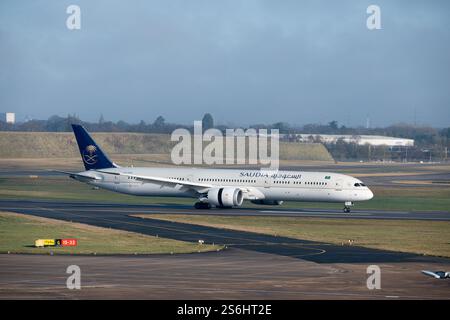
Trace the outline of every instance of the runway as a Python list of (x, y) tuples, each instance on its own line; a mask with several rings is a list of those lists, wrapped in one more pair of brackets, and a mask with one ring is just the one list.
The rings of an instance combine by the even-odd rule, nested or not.
[[(224, 214), (305, 216), (320, 213), (330, 214), (334, 218), (339, 213), (322, 210), (274, 210), (212, 210), (205, 212), (182, 206), (157, 206), (35, 201), (4, 201), (0, 202), (0, 210), (9, 211), (124, 230), (179, 240), (195, 242), (202, 239), (207, 243), (223, 244), (227, 247), (219, 252), (198, 254), (127, 256), (0, 255), (0, 298), (39, 299), (86, 299), (97, 298), (126, 299), (399, 299), (450, 299), (450, 282), (431, 278), (421, 274), (421, 270), (450, 270), (450, 259), (445, 259), (344, 245), (339, 245), (245, 232), (133, 217), (129, 214), (147, 213)], [(68, 290), (64, 284), (67, 278), (66, 267), (73, 264), (80, 266), (82, 273), (82, 290)], [(374, 263), (382, 269), (382, 290), (368, 290), (366, 286), (367, 275), (366, 268)], [(390, 213), (365, 212), (374, 217), (379, 217)], [(412, 215), (419, 218), (426, 213)], [(405, 215), (398, 214), (400, 220)]]
[(170, 203), (164, 204), (147, 205), (85, 202), (49, 201), (38, 200), (34, 201), (23, 200), (19, 201), (15, 200), (0, 200), (0, 210), (6, 210), (20, 212), (20, 210), (29, 210), (43, 208), (50, 210), (58, 210), (62, 212), (68, 211), (87, 212), (95, 212), (99, 213), (103, 212), (118, 213), (127, 215), (138, 214), (185, 214), (208, 215), (249, 216), (311, 217), (341, 219), (378, 219), (401, 220), (418, 220), (441, 221), (450, 221), (450, 212), (440, 211), (394, 211), (372, 210), (362, 210), (354, 208), (350, 214), (343, 213), (340, 209), (287, 209), (271, 206), (255, 208), (213, 209), (209, 210), (195, 210), (192, 206), (182, 205), (175, 205)]
[[(179, 206), (124, 205), (68, 202), (22, 201), (0, 201), (0, 210), (34, 215), (43, 217), (83, 223), (108, 228), (112, 228), (178, 240), (194, 242), (202, 240), (206, 243), (214, 243), (236, 248), (297, 258), (320, 263), (369, 263), (417, 261), (436, 261), (440, 259), (411, 254), (372, 249), (355, 246), (346, 246), (253, 233), (158, 220), (133, 217), (132, 214), (149, 214), (153, 213), (166, 214), (205, 214), (294, 216), (299, 217), (312, 216), (316, 215), (322, 218), (333, 217), (348, 217), (348, 215), (336, 212), (301, 210), (296, 211), (243, 209), (239, 210), (211, 210), (205, 211)], [(388, 218), (407, 219), (450, 219), (447, 213), (437, 213), (429, 217), (427, 213), (398, 213)], [(366, 212), (350, 214), (361, 219), (387, 217), (388, 212)]]

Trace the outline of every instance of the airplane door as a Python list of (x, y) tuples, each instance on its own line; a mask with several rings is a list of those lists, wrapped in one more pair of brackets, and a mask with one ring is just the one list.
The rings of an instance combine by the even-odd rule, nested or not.
[(120, 183), (120, 176), (118, 175), (114, 175), (114, 189), (116, 189), (117, 190)]

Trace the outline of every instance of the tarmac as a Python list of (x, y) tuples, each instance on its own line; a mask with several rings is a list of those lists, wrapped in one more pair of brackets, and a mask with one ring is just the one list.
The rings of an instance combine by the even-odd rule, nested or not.
[[(355, 245), (340, 245), (246, 232), (134, 217), (129, 215), (136, 214), (200, 214), (311, 217), (329, 218), (441, 220), (450, 221), (449, 212), (395, 212), (356, 210), (349, 215), (335, 210), (321, 209), (307, 210), (261, 209), (197, 210), (187, 206), (167, 205), (129, 205), (80, 202), (26, 201), (0, 200), (0, 211), (8, 211), (129, 231), (178, 240), (221, 244), (227, 247), (223, 251), (197, 254), (125, 256), (85, 256), (0, 254), (0, 299), (338, 299), (450, 299), (450, 281), (432, 278), (422, 274), (421, 270), (450, 271), (450, 259), (359, 247)], [(79, 265), (82, 273), (82, 290), (69, 290), (66, 286), (68, 265)], [(381, 270), (381, 290), (369, 290), (366, 284), (368, 276), (366, 268), (370, 265), (378, 265)]]

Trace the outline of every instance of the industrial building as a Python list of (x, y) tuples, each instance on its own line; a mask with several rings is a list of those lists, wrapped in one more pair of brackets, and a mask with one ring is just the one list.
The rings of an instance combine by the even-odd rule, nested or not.
[(319, 141), (323, 143), (330, 144), (335, 143), (340, 139), (347, 143), (355, 143), (359, 145), (364, 145), (368, 144), (372, 146), (404, 147), (410, 147), (414, 146), (414, 139), (409, 139), (401, 138), (385, 136), (369, 135), (343, 135), (321, 134), (296, 134), (297, 139), (302, 142)]

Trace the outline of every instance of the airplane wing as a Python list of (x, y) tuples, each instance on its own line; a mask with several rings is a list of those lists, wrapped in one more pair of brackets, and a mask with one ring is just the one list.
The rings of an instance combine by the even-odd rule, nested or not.
[[(100, 172), (109, 174), (127, 176), (145, 182), (157, 183), (173, 185), (181, 185), (194, 190), (199, 193), (206, 193), (210, 189), (216, 187), (220, 187), (214, 185), (194, 182), (190, 181), (186, 181), (150, 176), (146, 176), (130, 174), (113, 172), (103, 171), (97, 170)], [(242, 190), (245, 199), (253, 200), (264, 199), (265, 197), (263, 193), (256, 188), (250, 187), (236, 187)]]
[(180, 181), (180, 180), (164, 178), (160, 177), (146, 176), (137, 175), (121, 173), (113, 173), (109, 172), (99, 171), (100, 172), (117, 175), (127, 176), (141, 181), (148, 182), (168, 184), (175, 185), (180, 185), (188, 187), (200, 193), (208, 192), (207, 191), (211, 188), (215, 186), (208, 184), (206, 184), (199, 183), (188, 181)]
[(422, 270), (422, 273), (429, 276), (439, 279), (441, 279), (450, 278), (450, 272), (438, 271), (434, 271)]

